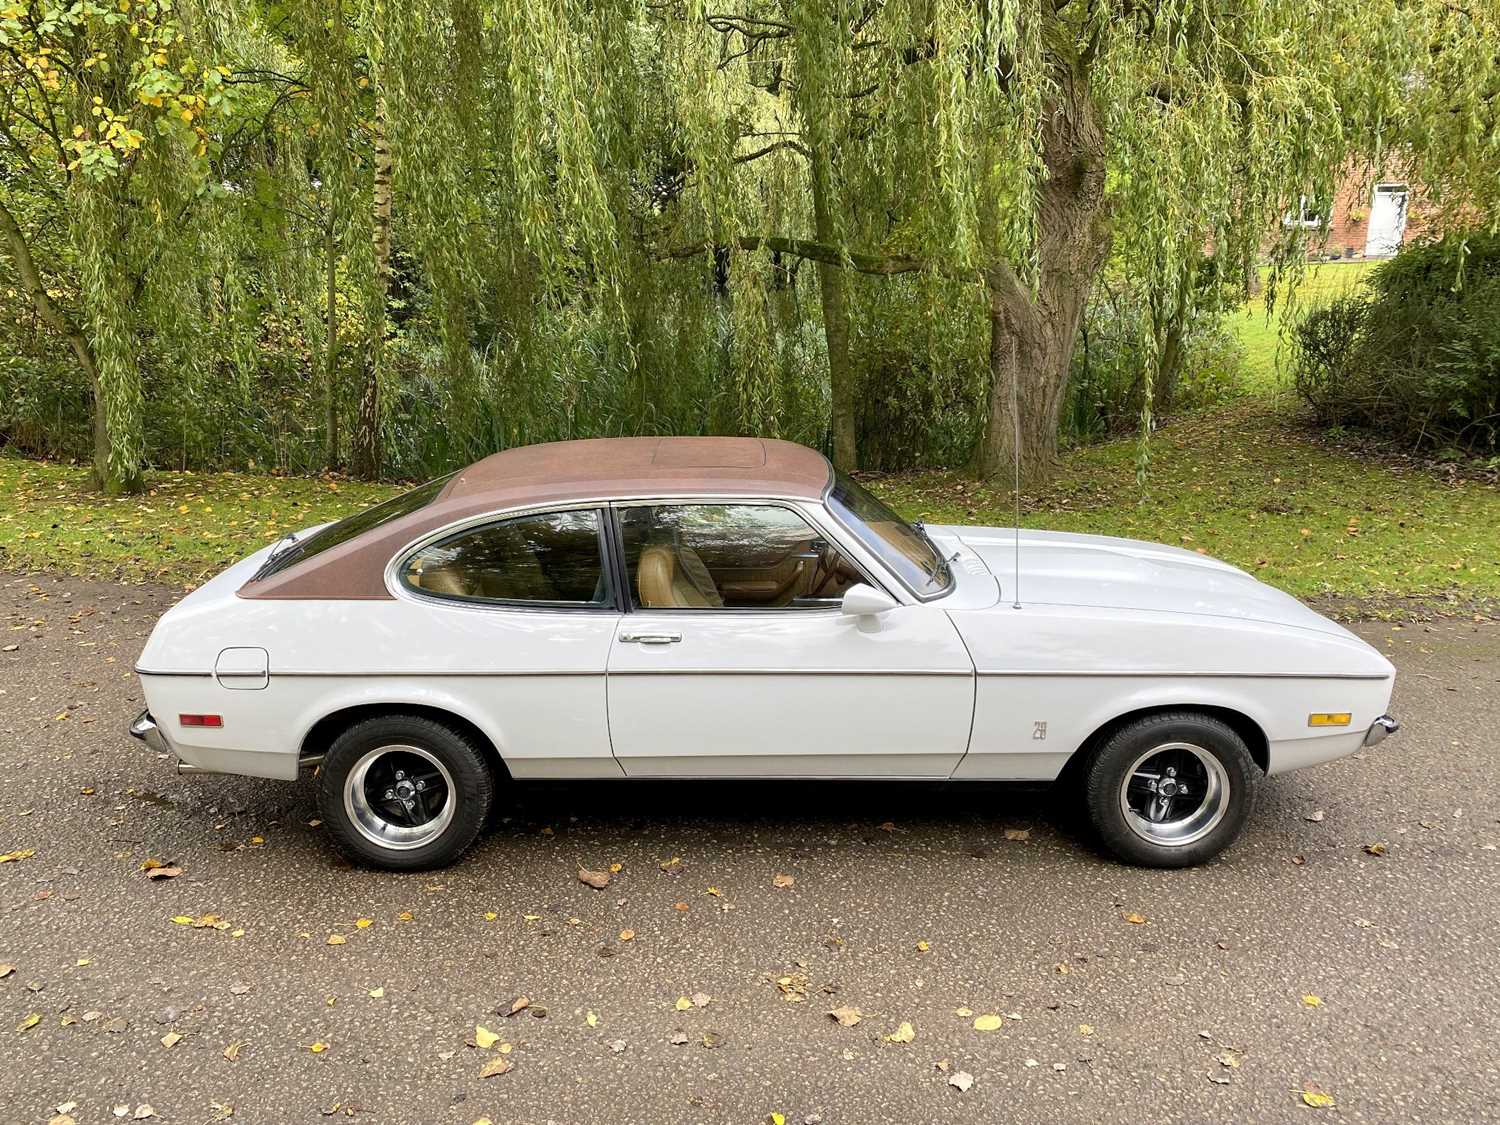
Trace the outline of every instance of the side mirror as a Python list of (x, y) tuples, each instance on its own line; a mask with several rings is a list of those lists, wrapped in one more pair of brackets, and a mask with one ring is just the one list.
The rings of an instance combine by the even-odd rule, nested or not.
[(843, 596), (841, 610), (843, 614), (853, 616), (870, 616), (882, 614), (898, 607), (898, 603), (888, 594), (869, 585), (861, 583), (850, 587)]

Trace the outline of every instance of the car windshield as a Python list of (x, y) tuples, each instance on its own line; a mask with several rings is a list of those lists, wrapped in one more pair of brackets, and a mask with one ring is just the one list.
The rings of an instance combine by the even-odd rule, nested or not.
[(279, 545), (255, 575), (256, 580), (266, 578), (377, 527), (415, 512), (433, 501), (454, 474), (448, 474), (330, 525), (300, 539)]
[(827, 501), (835, 516), (894, 571), (919, 597), (930, 598), (946, 592), (952, 584), (952, 575), (946, 559), (920, 526), (912, 526), (854, 480), (839, 471)]

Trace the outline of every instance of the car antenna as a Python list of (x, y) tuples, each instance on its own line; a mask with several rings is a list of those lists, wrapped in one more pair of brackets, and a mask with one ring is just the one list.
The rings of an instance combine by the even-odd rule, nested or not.
[(1019, 415), (1017, 386), (1018, 382), (1018, 365), (1013, 364), (1011, 374), (1011, 409), (1013, 425), (1014, 493), (1015, 521), (1013, 530), (1014, 548), (1014, 574), (1013, 609), (1020, 610), (1022, 606), (1020, 598), (1021, 546), (1020, 446), (1021, 434)]

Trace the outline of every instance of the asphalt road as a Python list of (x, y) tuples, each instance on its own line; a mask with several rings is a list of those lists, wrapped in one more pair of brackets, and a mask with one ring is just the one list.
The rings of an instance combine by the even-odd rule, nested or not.
[[(183, 778), (120, 732), (140, 704), (131, 664), (170, 590), (0, 575), (8, 651), (0, 654), (0, 851), (36, 854), (0, 864), (0, 961), (16, 967), (0, 981), (0, 1122), (113, 1121), (150, 1111), (168, 1121), (315, 1122), (346, 1115), (363, 1122), (758, 1122), (1119, 1121), (1492, 1121), (1500, 1104), (1500, 975), (1494, 951), (1500, 928), (1500, 625), (1463, 622), (1361, 628), (1401, 669), (1394, 709), (1406, 729), (1378, 751), (1268, 782), (1246, 837), (1216, 864), (1176, 873), (1127, 869), (1102, 857), (1038, 795), (983, 788), (803, 784), (529, 786), (506, 791), (506, 819), (455, 869), (404, 877), (352, 869), (335, 860), (317, 826), (309, 786), (228, 778)], [(577, 881), (578, 865), (622, 868), (602, 892)], [(179, 864), (181, 876), (150, 882), (141, 868), (147, 858)], [(844, 1028), (827, 1011), (857, 1007), (862, 1021)], [(468, 1045), (479, 1024), (499, 1037), (488, 1049)], [(1303, 1090), (1331, 1095), (1333, 1108), (1306, 1107)], [(1001, 1015), (997, 1031), (975, 1031), (975, 1016)], [(223, 929), (172, 920), (223, 918)], [(480, 1077), (500, 1057), (509, 1072)]]

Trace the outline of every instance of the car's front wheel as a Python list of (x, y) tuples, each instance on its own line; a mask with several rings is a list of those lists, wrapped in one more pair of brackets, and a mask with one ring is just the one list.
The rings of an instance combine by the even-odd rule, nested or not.
[(465, 734), (430, 718), (408, 715), (387, 715), (362, 720), (345, 729), (330, 745), (318, 777), (318, 799), (323, 820), (339, 850), (354, 862), (394, 870), (418, 870), (446, 866), (471, 845), (485, 822), (493, 800), (494, 777), (481, 749)]
[(1235, 840), (1250, 814), (1261, 773), (1243, 739), (1221, 719), (1197, 712), (1175, 712), (1142, 717), (1119, 728), (1105, 740), (1089, 762), (1083, 783), (1090, 819), (1103, 844), (1126, 862), (1155, 867), (1184, 867), (1208, 861)]

